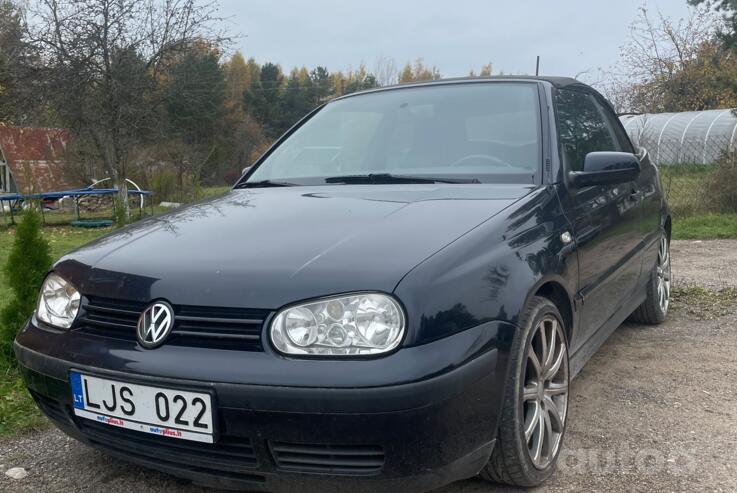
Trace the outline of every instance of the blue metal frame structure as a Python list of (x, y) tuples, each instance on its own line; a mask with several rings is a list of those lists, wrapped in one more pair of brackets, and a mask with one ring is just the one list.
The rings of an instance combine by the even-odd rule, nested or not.
[[(96, 188), (89, 187), (77, 189), (30, 194), (22, 194), (16, 193), (0, 195), (0, 213), (5, 216), (4, 208), (2, 202), (11, 202), (10, 210), (11, 224), (14, 224), (13, 206), (12, 203), (30, 200), (57, 200), (66, 197), (74, 197), (77, 201), (79, 197), (88, 196), (97, 196), (114, 195), (118, 193), (118, 188)], [(128, 195), (151, 196), (154, 192), (142, 190), (129, 190)], [(77, 218), (79, 221), (79, 210), (77, 206)]]

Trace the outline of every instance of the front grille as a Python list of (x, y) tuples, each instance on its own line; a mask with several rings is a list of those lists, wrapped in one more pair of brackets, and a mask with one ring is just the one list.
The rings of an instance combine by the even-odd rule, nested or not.
[[(269, 314), (269, 310), (247, 309), (178, 305), (173, 305), (175, 316), (175, 323), (166, 344), (187, 346), (258, 351), (262, 350), (261, 333), (264, 321)], [(79, 323), (79, 331), (95, 335), (133, 341), (136, 341), (136, 327), (139, 316), (149, 304), (96, 297), (86, 297)]]
[(85, 419), (77, 419), (79, 428), (90, 441), (99, 446), (110, 450), (144, 459), (158, 461), (165, 458), (168, 462), (195, 468), (205, 467), (211, 471), (231, 473), (251, 472), (258, 467), (258, 461), (250, 440), (222, 437), (214, 444), (195, 442), (149, 434), (108, 425)]
[(380, 471), (384, 464), (384, 452), (380, 446), (371, 446), (308, 444), (277, 442), (271, 442), (271, 449), (275, 462), (279, 468), (287, 471), (338, 474), (372, 474)]

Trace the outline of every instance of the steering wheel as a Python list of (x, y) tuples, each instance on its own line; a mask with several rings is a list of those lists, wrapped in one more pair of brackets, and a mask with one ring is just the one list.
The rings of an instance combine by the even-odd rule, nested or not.
[(458, 166), (468, 161), (476, 159), (483, 159), (502, 166), (511, 168), (515, 167), (511, 164), (491, 155), (481, 154), (471, 154), (463, 157), (454, 162), (453, 162), (451, 166)]

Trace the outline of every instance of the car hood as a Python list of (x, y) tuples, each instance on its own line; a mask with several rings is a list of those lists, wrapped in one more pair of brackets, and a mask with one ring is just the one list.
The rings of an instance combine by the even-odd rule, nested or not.
[(55, 268), (77, 285), (82, 294), (141, 301), (163, 298), (175, 304), (260, 308), (273, 309), (294, 301), (343, 292), (370, 290), (392, 291), (405, 274), (417, 265), (468, 231), (498, 213), (529, 192), (532, 187), (519, 185), (424, 185), (411, 184), (273, 188), (234, 190), (223, 196), (188, 206), (164, 215), (147, 219), (94, 241), (60, 259)]

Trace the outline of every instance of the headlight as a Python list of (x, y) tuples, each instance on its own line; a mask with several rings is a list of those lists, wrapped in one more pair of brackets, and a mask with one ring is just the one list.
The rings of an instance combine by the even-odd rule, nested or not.
[(405, 319), (403, 311), (398, 302), (388, 295), (376, 293), (363, 293), (328, 298), (287, 308), (279, 312), (272, 321), (270, 330), (272, 343), (281, 353), (299, 355), (351, 356), (372, 355), (388, 352), (397, 347), (401, 341), (405, 331)]
[(67, 329), (71, 326), (79, 310), (80, 302), (80, 293), (69, 283), (57, 274), (53, 273), (46, 277), (43, 283), (40, 294), (36, 315), (39, 320), (55, 327)]

